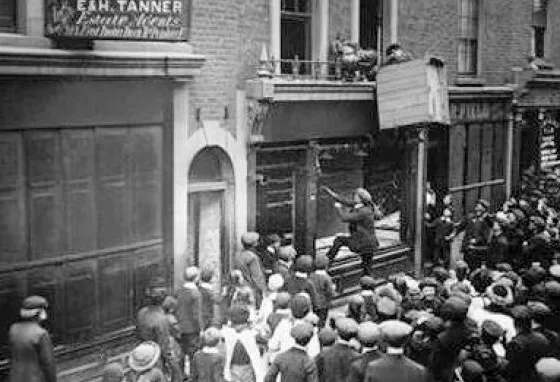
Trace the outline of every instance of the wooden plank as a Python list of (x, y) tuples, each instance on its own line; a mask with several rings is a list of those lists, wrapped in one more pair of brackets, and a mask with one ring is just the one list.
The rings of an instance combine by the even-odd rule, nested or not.
[[(481, 149), (482, 153), (481, 162), (481, 175), (480, 179), (482, 182), (491, 180), (493, 172), (493, 160), (494, 138), (494, 134), (495, 126), (490, 123), (485, 123), (482, 128), (482, 136)], [(484, 198), (492, 203), (491, 187), (487, 186), (481, 188), (480, 194), (481, 198)]]
[(57, 266), (51, 266), (47, 267), (43, 267), (29, 271), (27, 279), (27, 295), (38, 295), (46, 298), (49, 304), (49, 308), (47, 309), (48, 319), (45, 324), (55, 343), (60, 343), (64, 338), (66, 316), (72, 313), (64, 311), (64, 298), (61, 267)]
[(65, 323), (65, 341), (72, 342), (76, 342), (85, 341), (93, 338), (96, 333), (96, 327), (99, 321), (98, 317), (99, 309), (99, 297), (97, 293), (96, 270), (96, 261), (88, 260), (63, 265), (64, 289), (64, 312), (68, 312)]
[(105, 332), (122, 328), (133, 322), (133, 316), (132, 297), (133, 293), (131, 275), (131, 266), (130, 261), (133, 255), (129, 252), (126, 252), (99, 259), (98, 264), (99, 309), (100, 327), (104, 333)]
[[(466, 180), (467, 184), (476, 183), (481, 180), (481, 162), (482, 152), (481, 148), (482, 126), (477, 124), (472, 124), (468, 126), (467, 133), (467, 146), (466, 169)], [(466, 192), (465, 199), (465, 212), (471, 211), (480, 197), (480, 188), (475, 188)]]
[[(465, 125), (452, 125), (449, 131), (449, 188), (464, 186), (465, 159), (466, 137), (466, 129)], [(453, 193), (455, 212), (456, 217), (461, 217), (464, 212), (464, 192)]]

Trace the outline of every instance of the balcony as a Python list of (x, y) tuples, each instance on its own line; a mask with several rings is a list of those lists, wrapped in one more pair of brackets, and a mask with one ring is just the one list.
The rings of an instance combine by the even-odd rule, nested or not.
[(375, 95), (376, 83), (367, 79), (363, 70), (353, 73), (349, 73), (337, 63), (329, 61), (310, 61), (300, 60), (296, 58), (292, 60), (262, 60), (257, 70), (258, 78), (252, 79), (246, 82), (247, 97), (259, 101), (276, 102), (327, 101), (374, 101)]

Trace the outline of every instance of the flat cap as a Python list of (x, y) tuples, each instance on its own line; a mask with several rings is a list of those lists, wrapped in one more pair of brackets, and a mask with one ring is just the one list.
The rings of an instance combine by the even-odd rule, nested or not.
[(215, 327), (210, 327), (204, 331), (202, 336), (204, 345), (207, 346), (211, 347), (216, 346), (219, 342), (221, 338), (221, 333), (219, 329)]
[(489, 319), (485, 320), (484, 320), (481, 327), (482, 331), (486, 333), (490, 336), (494, 338), (501, 338), (504, 333), (504, 330), (501, 325), (494, 321)]
[(478, 205), (480, 205), (487, 210), (490, 206), (490, 204), (487, 200), (483, 199), (479, 199), (477, 202)]
[(559, 298), (560, 296), (560, 282), (554, 280), (546, 283), (545, 286), (546, 293), (551, 297), (555, 298)]
[(435, 336), (436, 335), (444, 331), (445, 329), (445, 324), (443, 320), (439, 317), (437, 316), (429, 316), (425, 321), (420, 324), (420, 328), (424, 331), (425, 331)]
[(304, 317), (308, 314), (311, 309), (309, 298), (305, 295), (297, 294), (292, 297), (290, 305), (291, 310), (292, 314), (295, 318), (300, 318), (300, 319)]
[(512, 266), (509, 263), (503, 262), (496, 264), (496, 270), (497, 270), (504, 273), (507, 272), (511, 271), (513, 270)]
[(300, 322), (293, 326), (290, 332), (290, 335), (296, 340), (301, 340), (310, 339), (313, 335), (313, 327), (310, 323), (306, 322)]
[(297, 256), (297, 252), (293, 246), (287, 245), (289, 246), (283, 246), (278, 249), (278, 253), (277, 254), (279, 259), (284, 261), (288, 261), (293, 260)]
[(362, 345), (370, 347), (376, 345), (379, 341), (381, 337), (381, 332), (378, 325), (370, 321), (366, 321), (359, 324), (358, 332), (357, 337), (359, 341)]
[(192, 266), (188, 267), (187, 267), (184, 272), (184, 279), (188, 281), (191, 281), (195, 279), (200, 275), (200, 271), (198, 267)]
[(289, 307), (290, 305), (291, 299), (291, 295), (287, 292), (279, 292), (276, 297), (275, 304), (276, 307), (281, 309), (285, 309)]
[(360, 285), (362, 289), (368, 289), (373, 290), (375, 287), (375, 279), (370, 276), (364, 276), (360, 278)]
[(401, 321), (397, 320), (388, 320), (379, 324), (379, 328), (382, 334), (383, 339), (389, 346), (398, 347), (402, 347), (413, 330), (412, 326)]
[(296, 271), (301, 272), (310, 273), (313, 269), (313, 258), (307, 255), (303, 255), (296, 259), (295, 268)]
[(388, 297), (383, 296), (379, 299), (376, 305), (376, 307), (377, 313), (383, 316), (388, 317), (394, 317), (397, 313), (397, 303), (393, 300)]
[(314, 262), (315, 264), (315, 268), (318, 269), (324, 269), (328, 268), (329, 262), (329, 258), (325, 255), (317, 255)]
[(552, 381), (560, 379), (560, 360), (550, 357), (545, 357), (547, 358), (542, 358), (536, 363), (535, 368), (538, 375), (546, 381)]
[(556, 279), (560, 279), (560, 264), (554, 264), (556, 265), (552, 265), (549, 269), (549, 273), (552, 277)]
[(328, 327), (325, 327), (319, 332), (318, 337), (319, 341), (322, 346), (331, 346), (336, 341), (337, 337), (337, 336), (336, 332), (332, 329)]
[(516, 320), (528, 320), (532, 318), (533, 316), (531, 311), (527, 306), (523, 305), (515, 305), (511, 310), (511, 316)]
[(48, 304), (47, 300), (43, 297), (41, 296), (33, 295), (24, 299), (22, 303), (22, 309), (46, 309), (48, 308)]
[(116, 362), (111, 362), (106, 365), (103, 369), (102, 374), (102, 382), (122, 382), (125, 376), (124, 369), (122, 365)]
[(254, 232), (247, 232), (243, 234), (242, 233), (241, 240), (242, 244), (246, 246), (254, 246), (258, 243), (260, 236), (258, 233)]
[(552, 312), (550, 308), (545, 304), (543, 302), (537, 301), (528, 301), (527, 306), (530, 310), (534, 317), (544, 317), (549, 316)]
[(235, 304), (230, 308), (229, 313), (229, 317), (233, 325), (240, 325), (245, 324), (248, 322), (249, 316), (250, 316), (249, 311), (246, 306), (237, 304)]
[(359, 325), (354, 319), (343, 317), (336, 320), (335, 323), (337, 331), (342, 335), (355, 335), (358, 333)]
[(463, 364), (461, 370), (461, 376), (465, 382), (477, 381), (484, 373), (484, 368), (477, 362), (473, 360), (466, 360)]
[(443, 304), (440, 310), (440, 314), (443, 319), (448, 319), (454, 321), (459, 321), (465, 319), (469, 308), (469, 305), (462, 299), (458, 297), (449, 297)]

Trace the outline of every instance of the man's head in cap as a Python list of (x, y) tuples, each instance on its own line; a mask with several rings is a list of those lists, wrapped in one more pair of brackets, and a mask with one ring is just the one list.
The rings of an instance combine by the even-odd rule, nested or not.
[(379, 329), (378, 325), (372, 322), (367, 321), (359, 324), (358, 332), (357, 337), (362, 346), (368, 348), (372, 348), (378, 345), (381, 335), (380, 329)]
[(476, 204), (475, 207), (475, 214), (476, 212), (477, 216), (480, 216), (487, 212), (490, 206), (490, 204), (487, 200), (483, 199), (479, 199)]
[(543, 382), (555, 382), (560, 381), (560, 359), (550, 357), (546, 357), (539, 360), (535, 366), (535, 370)]
[(552, 313), (551, 309), (547, 305), (542, 302), (538, 301), (528, 301), (527, 306), (531, 312), (534, 322), (539, 325), (546, 327), (551, 317)]
[(336, 342), (337, 336), (336, 332), (332, 329), (328, 327), (325, 327), (319, 332), (318, 337), (321, 348), (331, 346)]
[(184, 279), (186, 282), (193, 283), (195, 282), (199, 279), (200, 273), (199, 267), (191, 266), (185, 269), (184, 274)]
[(303, 255), (298, 258), (297, 259), (295, 265), (295, 271), (302, 274), (307, 274), (313, 271), (313, 258), (307, 255)]
[(221, 335), (220, 330), (214, 327), (209, 327), (208, 329), (204, 330), (202, 337), (204, 346), (211, 347), (216, 347), (219, 343), (221, 339)]
[(360, 286), (362, 290), (369, 290), (373, 291), (375, 288), (375, 280), (370, 276), (362, 276), (360, 279)]
[(559, 281), (551, 280), (552, 281), (548, 281), (545, 285), (545, 290), (548, 297), (552, 299), (559, 299), (560, 297), (560, 283)]
[(466, 318), (469, 306), (464, 300), (458, 297), (449, 297), (443, 304), (440, 310), (440, 315), (442, 319), (447, 320), (453, 322), (463, 322)]
[(291, 300), (290, 306), (293, 317), (297, 319), (303, 319), (311, 310), (309, 298), (300, 294), (296, 294), (298, 295), (293, 296)]
[(511, 310), (511, 314), (514, 320), (515, 326), (518, 333), (529, 333), (532, 329), (532, 322), (533, 316), (530, 310), (527, 306), (523, 305), (515, 305)]
[(123, 382), (125, 375), (124, 369), (121, 364), (116, 362), (112, 362), (104, 366), (102, 374), (102, 382)]
[(317, 270), (325, 270), (328, 268), (329, 264), (329, 259), (326, 255), (318, 254), (320, 255), (316, 255), (314, 263), (316, 271)]
[(485, 380), (483, 367), (477, 362), (473, 360), (466, 360), (463, 364), (461, 370), (461, 376), (464, 382), (484, 382)]
[(290, 332), (291, 336), (292, 336), (297, 344), (301, 346), (306, 346), (312, 338), (313, 334), (313, 327), (310, 323), (306, 322), (301, 322), (293, 326)]
[(560, 281), (560, 264), (554, 264), (556, 265), (552, 265), (549, 269), (549, 273), (552, 278), (557, 281)]
[(286, 309), (290, 308), (291, 296), (288, 292), (279, 292), (276, 297), (276, 299), (274, 302), (274, 307), (277, 309)]
[(43, 321), (47, 319), (47, 313), (48, 303), (46, 299), (40, 296), (34, 295), (26, 298), (22, 303), (20, 311), (20, 317), (25, 320), (35, 319), (39, 321)]
[(360, 203), (365, 205), (369, 205), (372, 203), (372, 199), (371, 195), (368, 191), (363, 188), (357, 188), (354, 195), (354, 199), (355, 203)]
[(481, 338), (487, 345), (492, 345), (496, 342), (501, 339), (504, 333), (504, 330), (500, 324), (493, 320), (488, 319), (483, 321), (481, 328)]
[(288, 262), (293, 261), (297, 256), (297, 252), (293, 246), (287, 245), (288, 246), (283, 246), (279, 248), (277, 254), (279, 259), (283, 261)]
[(234, 304), (229, 311), (229, 318), (232, 324), (236, 326), (243, 325), (247, 324), (249, 319), (250, 313), (248, 309), (245, 305), (238, 304)]
[(450, 276), (448, 271), (444, 268), (440, 266), (433, 268), (432, 273), (433, 275), (440, 284), (443, 284)]
[(407, 341), (413, 329), (410, 325), (398, 320), (388, 320), (379, 324), (379, 328), (381, 332), (383, 340), (388, 347), (395, 348), (403, 348)]
[(338, 335), (342, 340), (346, 341), (350, 341), (351, 339), (356, 337), (359, 328), (358, 324), (355, 320), (350, 318), (342, 317), (335, 321), (336, 328)]
[(397, 303), (393, 300), (387, 297), (381, 297), (377, 302), (376, 306), (377, 314), (381, 320), (394, 319), (397, 317), (398, 311), (398, 307)]
[(247, 232), (241, 235), (241, 242), (244, 248), (247, 249), (253, 248), (257, 246), (260, 238), (259, 234), (255, 232)]

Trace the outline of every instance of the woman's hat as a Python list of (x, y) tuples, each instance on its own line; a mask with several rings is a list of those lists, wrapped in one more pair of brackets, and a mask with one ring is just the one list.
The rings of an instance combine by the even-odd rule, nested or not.
[(152, 341), (146, 341), (137, 346), (132, 352), (128, 360), (128, 364), (132, 370), (139, 372), (145, 371), (150, 369), (159, 361), (160, 355), (160, 348), (158, 344)]
[(492, 304), (499, 306), (504, 307), (512, 305), (514, 301), (513, 294), (510, 288), (502, 284), (495, 283), (488, 288), (486, 293)]
[(23, 302), (20, 310), (20, 314), (21, 318), (26, 319), (32, 318), (37, 316), (41, 311), (48, 308), (48, 303), (46, 299), (40, 296), (34, 295), (26, 298)]

